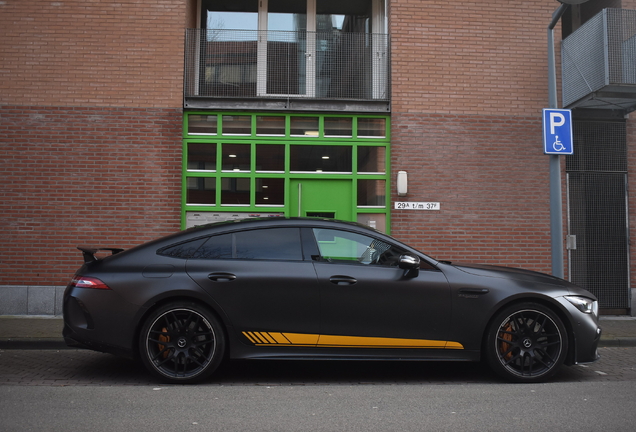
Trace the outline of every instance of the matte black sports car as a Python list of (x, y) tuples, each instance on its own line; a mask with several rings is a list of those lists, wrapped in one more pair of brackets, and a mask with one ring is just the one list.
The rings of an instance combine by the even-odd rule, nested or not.
[(210, 376), (225, 356), (236, 359), (374, 359), (486, 361), (498, 375), (515, 382), (539, 382), (551, 377), (561, 365), (596, 361), (599, 336), (597, 300), (592, 294), (559, 278), (520, 269), (478, 265), (462, 265), (436, 260), (383, 234), (358, 224), (324, 219), (272, 218), (217, 223), (186, 230), (127, 250), (107, 249), (113, 253), (98, 260), (95, 255), (99, 249), (81, 248), (85, 262), (68, 285), (64, 297), (64, 336), (68, 345), (140, 358), (150, 372), (168, 382), (196, 382)]

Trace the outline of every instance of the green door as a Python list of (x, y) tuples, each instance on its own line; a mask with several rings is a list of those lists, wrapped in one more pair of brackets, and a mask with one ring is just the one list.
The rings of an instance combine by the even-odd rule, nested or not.
[(353, 206), (355, 205), (352, 192), (352, 180), (310, 179), (292, 179), (290, 183), (290, 216), (294, 217), (301, 216), (309, 216), (333, 218), (350, 221), (353, 221)]

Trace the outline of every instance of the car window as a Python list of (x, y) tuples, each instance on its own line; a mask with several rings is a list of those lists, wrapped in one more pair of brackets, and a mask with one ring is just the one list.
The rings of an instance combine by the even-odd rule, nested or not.
[(212, 236), (206, 243), (197, 250), (193, 257), (199, 259), (243, 259), (266, 260), (303, 260), (300, 236), (300, 230), (296, 228), (271, 228), (269, 229), (259, 229)]
[(177, 258), (187, 259), (193, 256), (193, 255), (208, 238), (200, 238), (195, 240), (181, 243), (163, 248), (157, 251), (158, 254), (170, 257)]
[(371, 265), (397, 266), (400, 255), (406, 253), (402, 249), (381, 240), (368, 236), (356, 233), (331, 229), (314, 228), (313, 230), (320, 251), (321, 259), (331, 262)]

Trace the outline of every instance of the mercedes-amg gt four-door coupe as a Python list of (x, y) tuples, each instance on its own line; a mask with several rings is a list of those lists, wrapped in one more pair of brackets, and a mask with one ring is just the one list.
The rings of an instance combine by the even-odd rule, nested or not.
[(150, 372), (163, 381), (179, 383), (197, 382), (208, 378), (224, 359), (426, 360), (485, 361), (499, 376), (514, 382), (540, 382), (552, 377), (562, 365), (596, 361), (600, 334), (597, 299), (592, 294), (564, 280), (544, 274), (520, 269), (438, 261), (380, 232), (355, 223), (315, 218), (266, 218), (216, 223), (188, 229), (129, 249), (79, 247), (85, 259), (64, 293), (64, 336), (68, 345), (139, 358)]

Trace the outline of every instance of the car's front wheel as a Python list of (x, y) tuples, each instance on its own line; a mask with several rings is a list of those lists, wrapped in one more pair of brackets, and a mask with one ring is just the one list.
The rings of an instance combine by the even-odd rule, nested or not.
[(500, 376), (510, 381), (519, 382), (539, 382), (544, 381), (554, 375), (565, 360), (568, 347), (568, 339), (566, 330), (561, 320), (552, 310), (538, 303), (524, 303), (510, 306), (500, 312), (492, 321), (487, 334), (485, 345), (485, 357), (490, 367)]
[(162, 306), (153, 312), (146, 320), (140, 333), (139, 348), (140, 357), (146, 368), (153, 374), (165, 381), (175, 383), (191, 383), (200, 381), (211, 375), (219, 365), (223, 357), (225, 347), (225, 343), (221, 324), (210, 310), (198, 304), (190, 302), (176, 302)]

